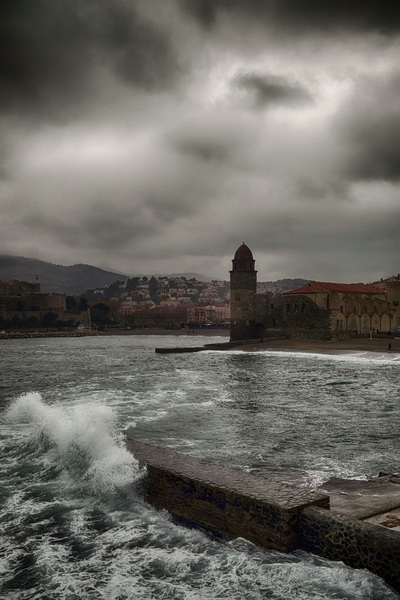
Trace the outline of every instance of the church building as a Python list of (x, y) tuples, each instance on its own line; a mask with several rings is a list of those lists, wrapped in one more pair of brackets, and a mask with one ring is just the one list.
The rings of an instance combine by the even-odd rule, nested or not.
[(391, 280), (388, 289), (383, 285), (346, 284), (312, 281), (297, 289), (288, 291), (278, 296), (257, 294), (257, 273), (252, 252), (244, 242), (237, 250), (232, 261), (232, 269), (230, 273), (231, 295), (231, 341), (249, 340), (264, 337), (285, 337), (295, 339), (321, 340), (344, 339), (352, 335), (374, 333), (385, 333), (400, 330), (399, 300), (400, 296), (400, 276), (396, 283)]

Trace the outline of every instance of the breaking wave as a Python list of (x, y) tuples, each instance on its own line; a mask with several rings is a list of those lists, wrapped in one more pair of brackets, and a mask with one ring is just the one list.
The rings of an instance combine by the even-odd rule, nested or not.
[(31, 392), (22, 395), (15, 400), (5, 413), (5, 422), (15, 428), (21, 427), (20, 433), (24, 442), (37, 457), (41, 456), (42, 460), (59, 468), (69, 482), (87, 492), (89, 487), (94, 493), (112, 493), (131, 484), (141, 476), (137, 460), (125, 448), (122, 434), (118, 430), (116, 416), (110, 407), (98, 404), (81, 404), (75, 407), (47, 406), (39, 393)]

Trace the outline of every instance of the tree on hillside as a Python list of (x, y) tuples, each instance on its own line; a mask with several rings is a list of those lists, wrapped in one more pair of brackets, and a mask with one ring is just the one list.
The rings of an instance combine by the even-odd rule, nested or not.
[(129, 291), (135, 291), (140, 283), (140, 281), (141, 281), (139, 277), (134, 277), (132, 278), (127, 280), (127, 285), (126, 290)]
[(102, 329), (107, 325), (113, 324), (113, 320), (111, 314), (110, 306), (104, 303), (97, 303), (92, 306), (91, 311), (91, 320), (93, 324)]
[(158, 282), (157, 280), (153, 275), (150, 279), (148, 284), (149, 288), (149, 293), (151, 300), (157, 304), (159, 303), (158, 288)]

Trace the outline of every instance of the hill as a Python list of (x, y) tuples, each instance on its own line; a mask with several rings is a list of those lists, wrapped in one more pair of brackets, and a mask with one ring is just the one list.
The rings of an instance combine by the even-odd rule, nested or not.
[[(115, 272), (109, 271), (86, 264), (78, 264), (70, 266), (59, 265), (40, 260), (6, 255), (0, 255), (0, 281), (13, 279), (30, 282), (39, 282), (43, 292), (51, 292), (66, 293), (70, 295), (80, 295), (90, 290), (106, 287), (118, 281), (124, 281), (133, 276)], [(258, 282), (258, 291), (269, 290), (278, 293), (299, 287), (310, 281), (303, 279), (283, 279), (276, 281)], [(188, 280), (193, 278), (201, 282), (208, 282), (216, 279), (188, 271), (188, 273), (154, 274), (155, 277), (184, 277)], [(149, 279), (153, 274), (148, 274)], [(227, 280), (230, 278), (227, 273)]]
[(35, 259), (3, 255), (0, 255), (0, 280), (9, 280), (13, 279), (31, 282), (39, 282), (43, 292), (53, 292), (66, 293), (70, 295), (77, 295), (81, 294), (86, 290), (105, 286), (114, 282), (119, 279), (125, 279), (129, 277), (123, 274), (104, 270), (90, 265), (80, 264), (69, 266), (63, 266)]

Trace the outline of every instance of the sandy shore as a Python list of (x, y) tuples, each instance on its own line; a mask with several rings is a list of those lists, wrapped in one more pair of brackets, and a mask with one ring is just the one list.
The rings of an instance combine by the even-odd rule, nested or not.
[[(388, 353), (400, 353), (400, 338), (396, 339), (391, 338), (375, 338), (371, 339), (367, 338), (356, 338), (338, 342), (328, 341), (319, 341), (279, 340), (269, 340), (267, 339), (262, 342), (244, 345), (240, 349), (246, 351), (274, 350), (308, 352), (336, 353), (355, 352), (359, 352)], [(387, 350), (390, 342), (392, 350)]]

